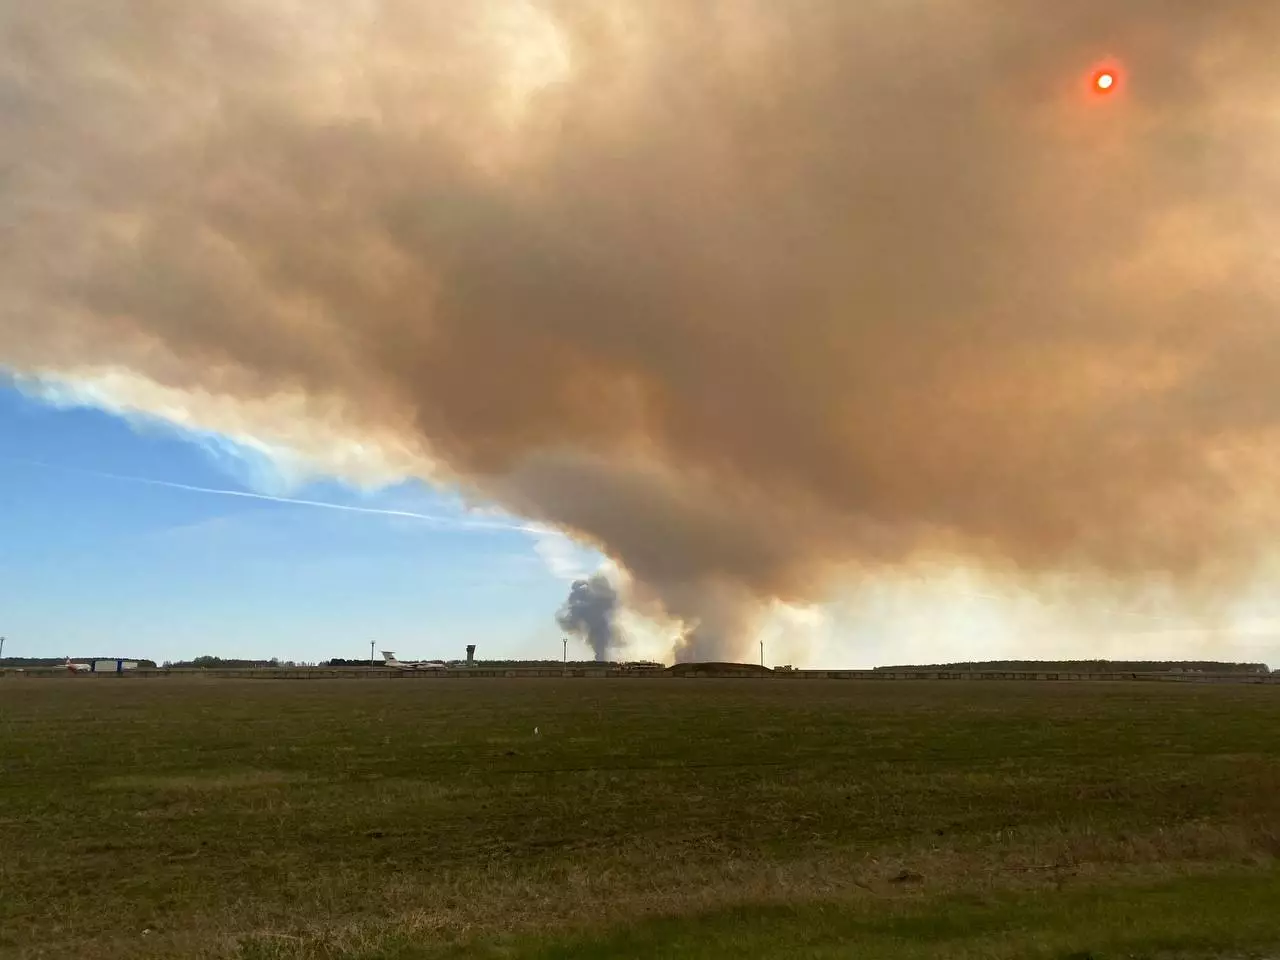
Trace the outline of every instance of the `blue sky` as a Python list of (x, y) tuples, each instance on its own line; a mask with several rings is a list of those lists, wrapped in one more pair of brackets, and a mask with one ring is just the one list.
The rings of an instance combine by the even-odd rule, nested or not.
[[(567, 590), (565, 572), (555, 573), (538, 548), (538, 537), (518, 530), (458, 528), (414, 520), (197, 492), (110, 477), (106, 474), (229, 490), (262, 491), (263, 466), (248, 453), (158, 424), (134, 422), (94, 408), (53, 406), (0, 382), (0, 628), (6, 656), (119, 655), (164, 660), (207, 654), (304, 660), (367, 656), (371, 639), (405, 657), (461, 657), (466, 643), (478, 643), (481, 657), (560, 656), (560, 635), (553, 616)], [(287, 490), (289, 496), (377, 509), (392, 509), (456, 518), (465, 516), (453, 497), (413, 483), (371, 493), (331, 482)], [(589, 570), (597, 558), (565, 544), (558, 548)]]

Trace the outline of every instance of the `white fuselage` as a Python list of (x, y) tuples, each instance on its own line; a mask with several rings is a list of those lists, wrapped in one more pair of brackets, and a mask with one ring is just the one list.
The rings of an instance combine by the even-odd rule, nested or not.
[(429, 670), (438, 671), (447, 670), (448, 666), (442, 661), (399, 661), (393, 652), (383, 650), (384, 666), (399, 670)]

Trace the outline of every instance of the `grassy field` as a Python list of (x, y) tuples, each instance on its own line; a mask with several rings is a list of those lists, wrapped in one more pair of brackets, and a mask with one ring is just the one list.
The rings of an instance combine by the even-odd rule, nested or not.
[(446, 958), (1085, 958), (1262, 956), (1280, 941), (1280, 688), (1230, 685), (674, 680), (434, 680), (274, 682), (70, 677), (0, 679), (0, 957), (400, 960)]

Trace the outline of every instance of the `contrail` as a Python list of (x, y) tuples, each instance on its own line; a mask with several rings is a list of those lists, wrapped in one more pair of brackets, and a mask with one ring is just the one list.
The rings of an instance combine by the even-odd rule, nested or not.
[(412, 519), (441, 525), (469, 529), (537, 533), (536, 529), (529, 525), (445, 517), (413, 511), (357, 506), (310, 499), (279, 496), (222, 488), (208, 487), (152, 478), (117, 474), (89, 469), (54, 465), (32, 460), (5, 457), (2, 461), (105, 479), (205, 494), (256, 500), (362, 514)]

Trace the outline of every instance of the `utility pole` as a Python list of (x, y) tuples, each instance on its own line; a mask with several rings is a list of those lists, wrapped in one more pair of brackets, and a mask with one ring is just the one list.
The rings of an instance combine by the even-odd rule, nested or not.
[(370, 643), (370, 657), (369, 664), (371, 669), (375, 668), (374, 667), (374, 651), (375, 641), (371, 640)]

